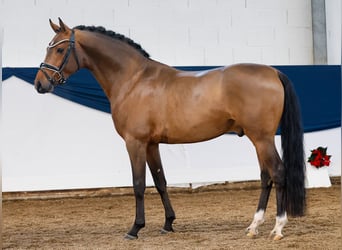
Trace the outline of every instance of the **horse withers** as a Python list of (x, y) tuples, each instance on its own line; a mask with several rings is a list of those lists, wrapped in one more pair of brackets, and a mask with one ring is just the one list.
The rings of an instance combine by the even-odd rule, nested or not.
[[(136, 214), (134, 224), (126, 235), (127, 239), (137, 239), (139, 231), (145, 224), (144, 199), (146, 166), (147, 162), (165, 210), (165, 223), (161, 232), (172, 232), (175, 213), (170, 202), (159, 150), (159, 143), (189, 143), (205, 141), (222, 135), (228, 132), (234, 132), (241, 136), (246, 135), (255, 147), (260, 167), (262, 188), (258, 206), (252, 222), (247, 229), (247, 235), (254, 238), (258, 233), (258, 228), (264, 221), (264, 216), (272, 186), (276, 188), (276, 222), (271, 234), (275, 240), (283, 238), (282, 230), (287, 221), (287, 214), (294, 216), (303, 216), (305, 209), (305, 189), (304, 185), (305, 165), (303, 146), (303, 134), (299, 106), (292, 84), (284, 74), (269, 66), (254, 64), (238, 64), (206, 71), (192, 72), (181, 71), (151, 59), (148, 53), (132, 40), (120, 34), (99, 27), (79, 25), (71, 29), (59, 18), (59, 26), (50, 20), (50, 25), (55, 34), (48, 47), (46, 57), (37, 74), (35, 81), (35, 88), (40, 93), (52, 92), (56, 86), (65, 82), (67, 78), (81, 68), (87, 68), (94, 75), (110, 102), (112, 116), (116, 131), (124, 139), (131, 163), (134, 191), (136, 202)], [(283, 155), (281, 159), (275, 146), (274, 137), (280, 125)]]

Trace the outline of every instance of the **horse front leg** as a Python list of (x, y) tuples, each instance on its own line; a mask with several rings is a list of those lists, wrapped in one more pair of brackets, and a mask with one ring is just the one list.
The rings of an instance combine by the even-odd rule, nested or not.
[(137, 140), (127, 140), (126, 143), (127, 150), (129, 154), (132, 169), (133, 185), (136, 204), (136, 211), (135, 220), (133, 225), (131, 229), (125, 236), (126, 239), (138, 239), (138, 233), (145, 225), (144, 199), (144, 194), (146, 186), (146, 182), (145, 178), (146, 174), (146, 144), (143, 143)]
[(176, 217), (169, 198), (167, 190), (167, 184), (164, 173), (161, 161), (159, 149), (159, 144), (150, 144), (147, 148), (147, 160), (154, 182), (155, 186), (159, 193), (165, 210), (165, 223), (161, 233), (166, 233), (174, 231), (172, 225), (172, 224)]

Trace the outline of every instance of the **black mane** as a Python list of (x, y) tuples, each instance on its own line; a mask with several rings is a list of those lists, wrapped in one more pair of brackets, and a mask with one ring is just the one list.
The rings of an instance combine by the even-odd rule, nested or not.
[(80, 25), (75, 27), (74, 28), (74, 29), (83, 30), (94, 32), (96, 32), (110, 37), (124, 42), (131, 46), (140, 52), (144, 57), (149, 58), (150, 56), (139, 44), (135, 43), (132, 39), (128, 38), (123, 35), (110, 30), (106, 30), (104, 27), (100, 26), (90, 26)]

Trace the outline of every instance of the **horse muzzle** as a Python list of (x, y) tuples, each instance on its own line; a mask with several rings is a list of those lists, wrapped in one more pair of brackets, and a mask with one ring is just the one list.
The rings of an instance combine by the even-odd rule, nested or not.
[(35, 81), (35, 87), (38, 93), (42, 94), (47, 93), (49, 93), (53, 91), (54, 90), (54, 86), (49, 82), (48, 83), (43, 85), (39, 80), (37, 81)]

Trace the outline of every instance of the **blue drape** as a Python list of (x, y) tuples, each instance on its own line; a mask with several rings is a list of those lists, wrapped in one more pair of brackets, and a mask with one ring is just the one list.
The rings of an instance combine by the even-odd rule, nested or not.
[[(288, 76), (293, 83), (298, 96), (301, 106), (304, 130), (306, 132), (328, 129), (341, 126), (341, 70), (340, 66), (332, 66), (273, 66)], [(95, 79), (88, 70), (82, 69), (70, 77), (65, 85), (56, 87), (54, 93), (59, 96), (83, 105), (102, 111), (110, 113), (110, 105), (105, 95)], [(12, 76), (15, 76), (29, 83), (33, 84), (38, 68), (3, 68), (2, 73), (3, 81)], [(215, 68), (215, 66), (210, 67), (204, 66), (196, 66), (192, 67), (175, 67), (179, 69), (195, 71)]]

